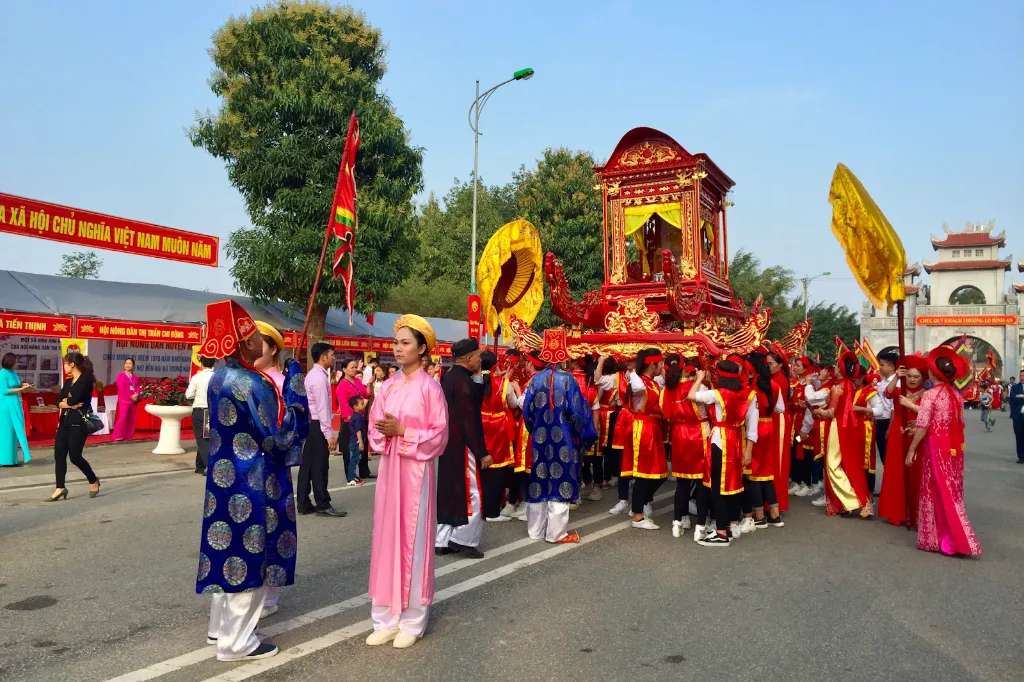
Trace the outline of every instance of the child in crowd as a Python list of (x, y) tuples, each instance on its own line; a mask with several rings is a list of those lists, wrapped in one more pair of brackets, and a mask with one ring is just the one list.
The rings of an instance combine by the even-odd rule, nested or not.
[(358, 466), (367, 443), (365, 438), (366, 424), (365, 412), (368, 401), (363, 396), (351, 396), (349, 404), (353, 411), (348, 423), (349, 442), (347, 446), (345, 464), (348, 486), (363, 486), (363, 481), (358, 478)]

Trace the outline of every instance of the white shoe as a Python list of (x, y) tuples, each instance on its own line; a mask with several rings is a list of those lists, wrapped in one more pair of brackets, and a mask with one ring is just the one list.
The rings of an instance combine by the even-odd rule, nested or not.
[(516, 506), (509, 503), (506, 504), (501, 510), (499, 515), (510, 518), (516, 514)]
[(745, 517), (739, 525), (740, 533), (745, 534), (751, 533), (757, 530), (754, 521), (752, 517)]
[(266, 618), (275, 614), (279, 611), (279, 606), (275, 604), (271, 606), (263, 606), (261, 613), (260, 618)]
[(798, 490), (800, 489), (801, 485), (794, 481), (789, 487), (788, 491), (790, 495), (796, 495)]
[(527, 517), (526, 506), (526, 502), (521, 502), (515, 507), (515, 511), (512, 518), (525, 521)]
[(399, 629), (395, 628), (393, 629), (388, 629), (375, 631), (366, 638), (365, 643), (370, 646), (377, 646), (385, 644), (396, 639), (400, 633)]
[(741, 537), (742, 531), (740, 530), (740, 526), (739, 522), (730, 522), (730, 533), (731, 539), (737, 539)]
[(587, 494), (585, 499), (592, 501), (601, 501), (603, 496), (601, 490), (600, 486), (594, 486), (592, 490)]
[(683, 517), (681, 521), (681, 528), (684, 530), (689, 530), (691, 527), (691, 520), (688, 515)]
[(419, 637), (401, 631), (394, 639), (393, 648), (398, 649), (403, 649), (411, 647), (418, 641)]
[(621, 514), (625, 513), (628, 509), (629, 505), (627, 500), (619, 500), (609, 511), (608, 513), (614, 515)]
[(811, 504), (816, 507), (824, 507), (826, 504), (826, 499), (824, 495), (813, 500), (812, 500)]
[(672, 535), (675, 539), (681, 537), (682, 531), (682, 521), (672, 520)]
[(653, 503), (646, 503), (643, 508), (643, 513), (645, 518), (649, 519), (653, 517)]
[(493, 523), (506, 522), (512, 521), (513, 519), (507, 516), (500, 515), (496, 517), (485, 517), (485, 521)]
[(706, 533), (705, 526), (698, 524), (694, 526), (693, 539), (694, 542), (698, 542), (705, 537)]
[(631, 524), (633, 528), (648, 530), (657, 530), (661, 527), (648, 518), (644, 518), (643, 520), (639, 521), (632, 521)]
[(824, 485), (822, 481), (815, 483), (811, 488), (813, 494), (819, 494), (823, 493), (824, 489)]
[(347, 487), (357, 487), (358, 483), (354, 480), (351, 480), (346, 483)]
[(805, 497), (811, 494), (811, 488), (805, 484), (801, 483), (797, 487), (793, 494), (794, 496), (801, 497)]

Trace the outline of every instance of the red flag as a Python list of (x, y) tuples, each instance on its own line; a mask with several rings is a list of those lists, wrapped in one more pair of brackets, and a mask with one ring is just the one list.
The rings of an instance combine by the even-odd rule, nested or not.
[(360, 138), (358, 121), (353, 110), (350, 118), (342, 157), (339, 169), (331, 216), (327, 227), (341, 242), (334, 254), (332, 270), (336, 278), (341, 278), (344, 286), (350, 325), (352, 321), (355, 295), (354, 284), (354, 258), (357, 220), (356, 215), (356, 190), (354, 172)]

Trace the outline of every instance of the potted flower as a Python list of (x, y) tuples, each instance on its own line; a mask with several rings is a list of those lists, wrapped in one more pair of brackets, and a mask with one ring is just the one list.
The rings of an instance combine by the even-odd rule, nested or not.
[(161, 419), (161, 424), (159, 440), (153, 454), (183, 454), (185, 451), (180, 442), (181, 420), (190, 415), (192, 411), (185, 398), (185, 392), (187, 388), (187, 380), (183, 375), (172, 378), (166, 377), (159, 379), (144, 380), (140, 390), (140, 398), (151, 400), (151, 404), (145, 405), (145, 411)]

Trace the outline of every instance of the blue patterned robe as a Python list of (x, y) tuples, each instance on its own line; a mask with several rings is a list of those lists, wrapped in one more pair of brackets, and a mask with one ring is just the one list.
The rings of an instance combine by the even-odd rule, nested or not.
[[(567, 372), (549, 367), (533, 377), (524, 395), (523, 416), (533, 444), (533, 459), (526, 501), (533, 503), (546, 501), (572, 503), (579, 498), (579, 455), (597, 439), (591, 407), (584, 398), (574, 378)], [(553, 402), (549, 390), (553, 386)]]
[(296, 512), (289, 467), (298, 464), (303, 444), (309, 428), (308, 407), (301, 368), (295, 360), (290, 361), (285, 373), (283, 398), (286, 409), (282, 424), (278, 426), (278, 392), (271, 379), (230, 359), (228, 364), (214, 373), (208, 389), (210, 416), (210, 448), (196, 588), (198, 593), (248, 591), (265, 585), (280, 586), (293, 584), (297, 549)]

